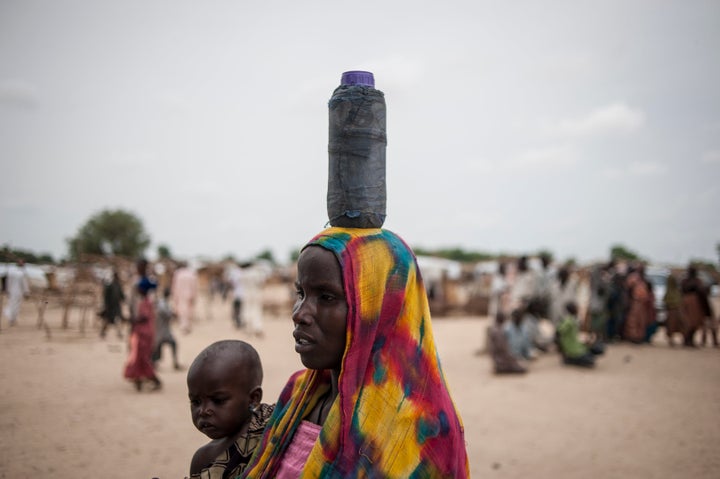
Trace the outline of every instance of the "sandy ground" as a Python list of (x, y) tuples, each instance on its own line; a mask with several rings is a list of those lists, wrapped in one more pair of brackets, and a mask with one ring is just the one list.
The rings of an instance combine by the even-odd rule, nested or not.
[[(563, 367), (554, 353), (530, 363), (530, 373), (521, 377), (496, 377), (491, 374), (489, 357), (473, 355), (483, 341), (487, 321), (483, 318), (434, 319), (434, 330), (444, 370), (465, 424), (472, 476), (499, 478), (703, 478), (720, 477), (720, 350), (712, 348), (693, 350), (669, 347), (660, 333), (652, 346), (612, 345), (593, 371)], [(112, 331), (107, 340), (99, 340), (96, 326), (89, 327), (83, 337), (78, 330), (80, 313), (71, 314), (69, 329), (60, 329), (60, 309), (51, 305), (45, 313), (53, 336), (49, 339), (35, 324), (37, 313), (34, 305), (26, 302), (19, 324), (9, 329), (4, 321), (0, 344), (0, 478), (49, 478), (58, 479), (82, 477), (183, 479), (194, 451), (207, 440), (190, 422), (184, 372), (173, 371), (167, 353), (158, 371), (164, 383), (163, 391), (137, 393), (121, 376), (127, 347)], [(266, 337), (251, 340), (261, 354), (265, 370), (265, 402), (273, 402), (290, 373), (302, 367), (293, 349), (289, 316), (265, 318)], [(229, 319), (230, 304), (218, 302), (200, 306), (194, 332), (186, 336), (178, 335), (180, 360), (187, 367), (198, 352), (213, 341), (224, 338), (250, 339), (245, 333), (234, 330)]]

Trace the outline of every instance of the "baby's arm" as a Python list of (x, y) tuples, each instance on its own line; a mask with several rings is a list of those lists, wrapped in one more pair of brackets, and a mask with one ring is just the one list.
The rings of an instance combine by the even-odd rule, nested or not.
[(190, 476), (196, 475), (196, 477), (199, 477), (200, 472), (207, 467), (216, 459), (219, 454), (217, 450), (217, 443), (219, 442), (214, 440), (199, 448), (193, 456), (190, 467)]

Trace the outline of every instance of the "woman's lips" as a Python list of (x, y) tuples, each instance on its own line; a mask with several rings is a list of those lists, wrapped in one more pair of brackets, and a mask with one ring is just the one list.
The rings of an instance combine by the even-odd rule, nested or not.
[(312, 337), (300, 332), (295, 331), (293, 334), (295, 341), (295, 351), (298, 353), (303, 353), (307, 352), (312, 349), (314, 345), (314, 341)]

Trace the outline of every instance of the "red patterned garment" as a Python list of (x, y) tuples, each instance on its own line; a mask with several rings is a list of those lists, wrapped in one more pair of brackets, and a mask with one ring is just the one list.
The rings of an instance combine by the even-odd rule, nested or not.
[[(318, 245), (334, 253), (341, 266), (348, 309), (346, 343), (339, 379), (339, 391), (300, 476), (304, 478), (469, 478), (469, 469), (462, 422), (449, 393), (436, 350), (425, 288), (413, 253), (400, 237), (386, 230), (329, 228), (314, 238), (308, 245)], [(255, 457), (243, 477), (254, 478), (274, 478), (297, 428), (330, 387), (330, 371), (305, 369), (294, 374), (282, 392)]]
[(137, 315), (138, 320), (133, 324), (130, 339), (130, 349), (129, 354), (124, 371), (124, 377), (131, 380), (138, 380), (155, 378), (155, 374), (151, 359), (155, 333), (154, 329), (155, 319), (154, 308), (150, 299), (146, 297), (139, 301)]

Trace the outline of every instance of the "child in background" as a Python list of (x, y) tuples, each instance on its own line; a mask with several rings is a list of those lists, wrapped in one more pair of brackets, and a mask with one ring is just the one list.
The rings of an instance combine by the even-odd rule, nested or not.
[(170, 345), (171, 349), (174, 368), (176, 371), (182, 369), (178, 362), (177, 355), (177, 343), (172, 333), (171, 326), (171, 321), (176, 318), (176, 314), (172, 310), (169, 303), (170, 293), (170, 288), (165, 288), (163, 292), (163, 296), (158, 300), (157, 307), (156, 334), (156, 338), (154, 350), (152, 356), (153, 363), (157, 363), (162, 357), (162, 346), (166, 344)]
[(151, 281), (140, 281), (136, 287), (138, 295), (137, 309), (131, 317), (130, 353), (125, 366), (124, 377), (134, 382), (136, 389), (141, 392), (143, 380), (150, 380), (153, 384), (152, 390), (157, 390), (161, 388), (161, 383), (155, 374), (151, 359), (154, 342), (154, 329), (155, 317), (154, 308), (148, 294), (149, 290), (156, 287)]
[[(566, 314), (557, 328), (557, 337), (559, 349), (565, 364), (592, 368), (595, 364), (595, 352), (586, 345), (580, 341), (578, 334), (579, 332), (579, 320), (577, 316), (578, 310), (576, 303), (569, 301), (566, 305)], [(597, 350), (597, 354), (601, 354), (601, 350)]]
[(197, 450), (192, 459), (190, 469), (190, 478), (215, 479), (236, 477), (244, 471), (261, 438), (274, 406), (261, 403), (263, 371), (258, 353), (250, 344), (239, 340), (224, 340), (213, 343), (200, 353), (189, 368), (187, 378), (188, 391), (193, 425), (212, 440)]
[(522, 366), (510, 351), (507, 338), (503, 329), (503, 324), (505, 321), (505, 314), (499, 311), (496, 314), (494, 325), (488, 326), (487, 332), (488, 344), (488, 351), (491, 356), (493, 363), (495, 374), (522, 373), (526, 373), (526, 368)]
[(507, 339), (510, 353), (517, 359), (522, 360), (532, 360), (537, 357), (533, 354), (532, 342), (527, 329), (526, 325), (523, 320), (524, 316), (523, 310), (518, 308), (511, 311), (511, 321), (504, 321), (503, 330)]

